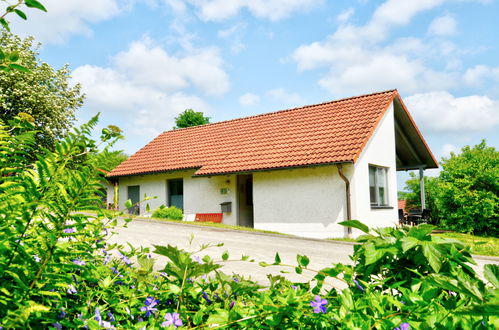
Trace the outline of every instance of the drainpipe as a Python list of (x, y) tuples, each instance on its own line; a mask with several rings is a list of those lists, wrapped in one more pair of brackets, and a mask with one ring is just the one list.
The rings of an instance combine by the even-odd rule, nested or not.
[[(342, 164), (336, 164), (337, 168), (338, 168), (338, 172), (340, 176), (345, 183), (346, 189), (346, 203), (347, 219), (345, 220), (351, 220), (351, 211), (350, 190), (350, 183), (346, 176), (344, 175), (343, 171)], [(351, 227), (347, 227), (347, 233), (348, 237), (350, 237), (352, 233), (352, 231)]]
[(114, 194), (113, 198), (114, 206), (114, 210), (118, 210), (119, 198), (119, 186), (118, 181), (115, 181), (114, 184)]

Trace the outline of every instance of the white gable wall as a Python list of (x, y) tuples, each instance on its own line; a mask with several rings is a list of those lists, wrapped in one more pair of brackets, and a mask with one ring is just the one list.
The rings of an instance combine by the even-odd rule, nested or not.
[[(354, 173), (351, 183), (352, 218), (360, 221), (372, 228), (394, 226), (397, 222), (398, 217), (397, 202), (396, 156), (395, 140), (394, 115), (393, 102), (384, 115), (354, 166)], [(370, 202), (369, 183), (369, 164), (380, 166), (388, 168), (388, 203), (391, 208), (381, 208), (379, 209), (371, 208)], [(354, 230), (353, 235), (357, 236), (362, 233), (358, 230)]]
[[(345, 228), (337, 223), (344, 220), (346, 212), (345, 184), (338, 174), (336, 166), (324, 166), (265, 172), (257, 172), (253, 174), (254, 228), (279, 232), (300, 236), (318, 238), (344, 237)], [(345, 169), (353, 165), (344, 165)]]

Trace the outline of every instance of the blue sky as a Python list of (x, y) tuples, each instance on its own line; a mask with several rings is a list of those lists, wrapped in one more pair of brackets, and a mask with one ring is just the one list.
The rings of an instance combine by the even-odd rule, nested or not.
[(48, 13), (28, 11), (29, 23), (13, 21), (12, 31), (24, 35), (34, 35), (43, 45), (39, 57), (56, 68), (68, 63), (73, 71), (73, 81), (81, 84), (87, 101), (77, 115), (81, 122), (101, 111), (101, 125), (115, 124), (123, 128), (126, 139), (116, 146), (131, 154), (162, 132), (173, 127), (175, 115), (187, 108), (205, 112), (213, 122), (390, 89), (397, 88), (437, 159), (468, 144), (477, 144), (483, 138), (497, 148), (499, 140), (499, 26), (497, 22), (499, 3), (493, 0), (388, 0), (382, 1), (266, 0), (44, 0)]

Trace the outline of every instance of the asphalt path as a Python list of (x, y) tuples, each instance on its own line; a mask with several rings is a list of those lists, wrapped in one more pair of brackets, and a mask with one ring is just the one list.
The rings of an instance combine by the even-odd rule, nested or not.
[[(268, 283), (267, 274), (280, 275), (282, 271), (289, 272), (284, 275), (294, 282), (308, 281), (316, 273), (305, 271), (301, 274), (295, 274), (294, 267), (280, 266), (262, 267), (257, 264), (262, 261), (273, 264), (275, 255), (279, 253), (282, 264), (297, 266), (296, 258), (297, 254), (309, 256), (310, 261), (309, 268), (319, 270), (337, 263), (353, 264), (349, 257), (353, 252), (353, 243), (338, 242), (314, 239), (307, 239), (289, 236), (240, 231), (228, 229), (148, 220), (135, 219), (128, 224), (128, 228), (119, 228), (116, 235), (111, 238), (112, 241), (122, 244), (129, 243), (136, 247), (142, 246), (147, 247), (154, 245), (173, 245), (191, 252), (198, 251), (201, 245), (206, 244), (215, 245), (219, 243), (224, 243), (221, 247), (211, 247), (195, 255), (202, 257), (206, 254), (223, 265), (222, 271), (228, 274), (236, 273), (255, 280), (264, 285)], [(473, 266), (479, 274), (483, 274), (483, 266), (488, 263), (494, 263), (499, 264), (499, 258), (474, 256), (478, 266)], [(156, 268), (161, 269), (167, 258), (156, 257), (157, 261)], [(223, 263), (221, 256), (225, 251), (229, 251), (229, 261)], [(239, 261), (243, 255), (255, 260), (255, 262)], [(340, 288), (344, 287), (342, 282), (331, 282), (328, 284)]]

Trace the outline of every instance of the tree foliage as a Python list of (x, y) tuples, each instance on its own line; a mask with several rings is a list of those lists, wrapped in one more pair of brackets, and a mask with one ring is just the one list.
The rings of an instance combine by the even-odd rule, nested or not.
[[(439, 183), (440, 181), (438, 177), (430, 177), (424, 176), (424, 182), (425, 198), (426, 208), (431, 210), (431, 215), (432, 223), (438, 224), (440, 217), (438, 211), (437, 202), (439, 191)], [(406, 209), (421, 209), (420, 181), (419, 177), (414, 172), (409, 173), (410, 177), (406, 182), (405, 190), (407, 191), (402, 195), (406, 201)]]
[(468, 232), (483, 235), (499, 236), (499, 152), (493, 147), (487, 146), (485, 140), (480, 143), (473, 147), (465, 146), (459, 154), (452, 153), (450, 157), (442, 160), (442, 169), (439, 179), (439, 196), (437, 202), (442, 224), (457, 231)]
[(20, 113), (28, 114), (33, 117), (35, 125), (38, 131), (36, 135), (37, 144), (34, 151), (39, 151), (40, 147), (53, 148), (56, 139), (63, 136), (73, 124), (76, 110), (81, 107), (84, 98), (79, 84), (72, 86), (70, 82), (70, 71), (67, 65), (58, 70), (54, 70), (50, 65), (41, 61), (38, 57), (37, 49), (40, 45), (35, 45), (32, 37), (22, 39), (4, 30), (0, 37), (0, 48), (18, 56), (20, 62), (29, 72), (21, 73), (11, 70), (0, 75), (0, 119), (7, 123)]
[(117, 166), (130, 157), (122, 151), (124, 150), (109, 151), (106, 149), (99, 153), (91, 155), (89, 161), (98, 169), (108, 172), (112, 170), (117, 167)]
[(202, 125), (209, 123), (209, 117), (205, 117), (203, 113), (204, 112), (197, 112), (192, 109), (186, 109), (185, 111), (179, 114), (179, 116), (175, 118), (175, 121), (176, 125), (173, 129), (183, 128)]

